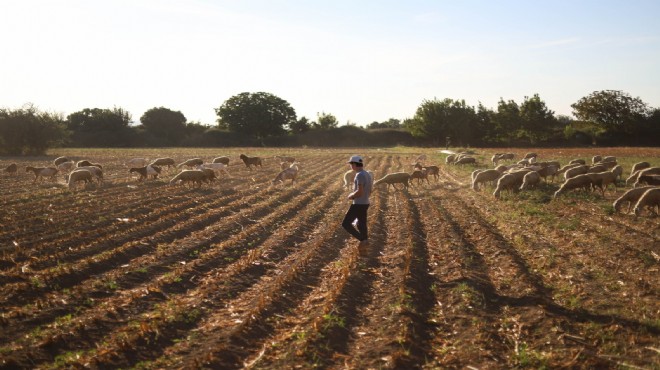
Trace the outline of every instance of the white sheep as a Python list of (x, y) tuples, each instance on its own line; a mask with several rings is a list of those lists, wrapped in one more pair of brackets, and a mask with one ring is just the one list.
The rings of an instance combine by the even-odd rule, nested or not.
[(281, 156), (277, 155), (274, 157), (280, 160), (280, 162), (287, 162), (290, 164), (295, 162), (295, 158), (290, 156)]
[(177, 168), (181, 168), (182, 166), (186, 166), (190, 168), (192, 168), (200, 165), (204, 163), (202, 159), (200, 158), (191, 158), (193, 159), (189, 159), (177, 165)]
[(624, 168), (620, 165), (615, 165), (610, 171), (614, 173), (615, 173), (617, 178), (622, 179), (623, 169)]
[(58, 173), (58, 169), (54, 167), (37, 167), (27, 166), (26, 169), (26, 173), (31, 171), (35, 174), (35, 178), (33, 182), (35, 184), (37, 180), (41, 178), (42, 180), (46, 177), (50, 177), (52, 181), (55, 181), (55, 175)]
[(99, 168), (102, 169), (103, 167), (102, 165), (97, 163), (93, 163), (87, 160), (81, 160), (76, 163), (76, 167), (78, 168), (85, 167), (94, 166)]
[(496, 199), (500, 199), (500, 195), (503, 190), (518, 191), (522, 183), (524, 176), (528, 173), (532, 171), (528, 169), (523, 169), (503, 174), (498, 180), (496, 188), (493, 194)]
[(496, 169), (490, 169), (486, 170), (476, 170), (473, 172), (472, 185), (472, 190), (479, 191), (479, 184), (484, 184), (488, 182), (494, 182), (498, 180), (503, 174), (503, 173)]
[(55, 158), (53, 162), (56, 167), (60, 165), (62, 163), (71, 161), (71, 160), (64, 156), (60, 156), (62, 157)]
[(299, 167), (294, 163), (287, 168), (283, 170), (276, 176), (274, 180), (272, 180), (272, 186), (278, 183), (282, 183), (286, 180), (291, 180), (291, 185), (293, 185), (300, 171)]
[(453, 164), (456, 159), (456, 155), (454, 154), (449, 154), (445, 159), (445, 163), (448, 164)]
[(461, 157), (452, 163), (455, 165), (474, 164), (476, 164), (476, 160), (474, 157), (465, 156)]
[[(352, 190), (353, 188), (355, 176), (357, 172), (352, 170), (349, 170), (344, 173), (343, 178), (343, 186), (349, 190)], [(367, 172), (370, 176), (372, 188), (373, 190), (374, 180), (374, 173), (371, 171), (367, 171)]]
[(576, 164), (585, 165), (586, 163), (587, 162), (583, 159), (574, 159), (570, 161), (569, 164)]
[(631, 175), (640, 170), (645, 169), (651, 167), (650, 163), (645, 161), (640, 162), (636, 163), (632, 166)]
[(585, 164), (575, 163), (571, 163), (573, 164), (568, 164), (564, 166), (559, 168), (556, 174), (556, 175), (560, 175), (564, 173), (568, 170), (576, 167), (582, 166)]
[(149, 162), (147, 158), (132, 158), (125, 163), (126, 167), (131, 168), (138, 168), (148, 166)]
[(598, 162), (593, 166), (601, 166), (605, 168), (608, 170), (614, 167), (618, 164), (616, 161), (600, 161), (602, 162)]
[(598, 155), (596, 155), (592, 157), (592, 164), (594, 164), (601, 161), (602, 160), (602, 156)]
[(515, 154), (513, 153), (504, 153), (500, 155), (499, 160), (513, 160), (515, 156)]
[[(209, 179), (209, 174), (203, 170), (184, 170), (175, 176), (170, 180), (170, 185), (174, 185), (178, 182), (184, 183), (191, 182), (193, 187), (196, 183), (198, 187), (201, 187), (202, 182), (208, 182), (213, 181)], [(213, 173), (213, 171), (210, 172)]]
[(210, 169), (219, 174), (220, 172), (224, 172), (224, 173), (227, 177), (231, 177), (231, 176), (227, 170), (227, 165), (226, 165), (222, 163), (204, 163), (202, 164), (197, 166), (198, 169)]
[(222, 157), (217, 157), (213, 159), (212, 163), (221, 163), (228, 166), (230, 161), (230, 158), (226, 156), (220, 156)]
[(644, 184), (654, 186), (660, 186), (660, 175), (649, 175), (643, 174), (638, 177), (638, 178), (636, 182), (634, 183), (633, 187), (638, 187)]
[(81, 182), (88, 183), (92, 181), (92, 174), (89, 170), (85, 169), (77, 169), (73, 171), (68, 175), (67, 187), (71, 189), (75, 186), (77, 182)]
[(643, 193), (637, 202), (633, 210), (634, 216), (639, 216), (642, 210), (647, 207), (654, 211), (657, 216), (660, 205), (660, 187), (651, 189), (650, 189)]
[(660, 174), (660, 167), (650, 167), (638, 171), (632, 174), (631, 176), (627, 178), (626, 183), (627, 184), (631, 184), (636, 182), (641, 175), (656, 175)]
[[(85, 169), (91, 172), (93, 176), (95, 176), (97, 180), (97, 181), (101, 186), (103, 183), (103, 179), (104, 179), (103, 175), (103, 171), (101, 168), (94, 166), (82, 166), (84, 167), (79, 167), (76, 169)], [(68, 182), (68, 175), (66, 178)]]
[(524, 175), (522, 184), (521, 185), (519, 189), (522, 190), (529, 189), (533, 187), (534, 187), (540, 183), (541, 176), (540, 175), (537, 171), (532, 171)]
[(387, 184), (387, 191), (390, 185), (396, 189), (395, 184), (399, 183), (403, 184), (406, 189), (409, 187), (410, 174), (406, 172), (399, 172), (397, 173), (393, 173), (385, 175), (384, 177), (374, 182), (373, 187), (383, 183)]
[(168, 168), (175, 167), (175, 163), (174, 159), (167, 157), (163, 157), (165, 158), (158, 158), (153, 161), (149, 164), (154, 165), (161, 167), (167, 166)]
[(610, 168), (608, 168), (602, 165), (600, 165), (596, 164), (598, 165), (594, 165), (590, 166), (587, 170), (587, 173), (597, 173), (606, 171)]
[(493, 165), (493, 166), (497, 166), (499, 161), (501, 158), (502, 153), (496, 153), (491, 157), (491, 161)]
[(66, 162), (62, 162), (56, 166), (60, 172), (65, 173), (63, 172), (68, 172), (72, 171), (75, 167), (75, 163), (72, 161), (64, 161)]
[(626, 213), (629, 213), (632, 207), (647, 190), (652, 189), (658, 187), (650, 186), (646, 186), (644, 187), (634, 188), (627, 191), (620, 197), (613, 202), (613, 207), (615, 212), (619, 212), (624, 203), (629, 203), (627, 208)]
[(564, 172), (564, 176), (566, 180), (567, 180), (578, 175), (585, 174), (586, 174), (588, 170), (590, 167), (586, 165), (580, 165), (569, 169)]
[(615, 156), (606, 156), (602, 158), (600, 162), (617, 162), (617, 160)]
[(523, 158), (525, 159), (529, 159), (533, 158), (536, 159), (538, 155), (536, 154), (538, 153), (533, 152), (529, 152), (528, 154), (527, 152)]
[(568, 191), (581, 188), (588, 191), (591, 190), (593, 184), (590, 176), (586, 174), (579, 174), (566, 180), (554, 194), (553, 197), (556, 198), (560, 195)]

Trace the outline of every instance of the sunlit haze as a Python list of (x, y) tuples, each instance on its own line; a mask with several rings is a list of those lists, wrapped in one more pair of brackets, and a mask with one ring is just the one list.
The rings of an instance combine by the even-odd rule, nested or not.
[(229, 1), (121, 0), (103, 1), (11, 0), (2, 2), (0, 77), (0, 107), (15, 109), (32, 102), (39, 109), (66, 115), (87, 108), (122, 108), (130, 113), (136, 124), (146, 110), (159, 106), (182, 112), (188, 120), (214, 125), (216, 118), (215, 109), (231, 96), (244, 92), (269, 92), (289, 102), (299, 116), (314, 120), (320, 112), (333, 114), (342, 125), (348, 122), (364, 126), (374, 121), (411, 118), (424, 99), (464, 99), (468, 105), (496, 108), (499, 99), (521, 101), (537, 92), (555, 114), (572, 115), (571, 104), (594, 91), (607, 89), (622, 90), (654, 107), (660, 107), (660, 1), (568, 0), (540, 1), (307, 1), (297, 0)]

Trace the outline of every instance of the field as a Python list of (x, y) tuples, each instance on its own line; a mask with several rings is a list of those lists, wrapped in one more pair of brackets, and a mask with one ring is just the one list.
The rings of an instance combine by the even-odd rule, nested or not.
[[(446, 166), (438, 148), (328, 149), (223, 148), (219, 149), (100, 150), (58, 149), (44, 157), (0, 158), (2, 168), (15, 161), (20, 167), (17, 176), (0, 173), (0, 368), (252, 368), (256, 369), (315, 368), (470, 368), (474, 369), (545, 368), (660, 368), (660, 218), (646, 211), (638, 217), (613, 212), (612, 202), (627, 190), (622, 182), (604, 194), (573, 192), (552, 200), (558, 181), (495, 200), (492, 186), (478, 192), (469, 188), (471, 167)], [(369, 213), (371, 251), (363, 258), (340, 224), (349, 204), (341, 179), (348, 166), (345, 162), (351, 154), (362, 154), (377, 179), (386, 173), (412, 170), (412, 159), (426, 153), (426, 163), (440, 165), (440, 179), (405, 189), (375, 189)], [(122, 163), (133, 157), (172, 157), (179, 162), (196, 156), (208, 160), (221, 155), (230, 155), (229, 177), (197, 189), (167, 184), (176, 171), (168, 172), (160, 179), (137, 183)], [(85, 189), (68, 190), (59, 174), (56, 181), (33, 184), (34, 175), (25, 172), (25, 165), (46, 165), (59, 155), (101, 163), (107, 176), (104, 186), (86, 185)], [(540, 160), (590, 159), (595, 154), (616, 155), (627, 176), (633, 163), (643, 160), (660, 167), (660, 148), (536, 149)], [(297, 184), (270, 185), (279, 169), (275, 154), (296, 156), (303, 167)], [(250, 171), (237, 159), (240, 152), (267, 157), (264, 168)], [(480, 168), (487, 168), (494, 149), (474, 149)], [(497, 150), (516, 152), (518, 160), (527, 150), (520, 149)]]

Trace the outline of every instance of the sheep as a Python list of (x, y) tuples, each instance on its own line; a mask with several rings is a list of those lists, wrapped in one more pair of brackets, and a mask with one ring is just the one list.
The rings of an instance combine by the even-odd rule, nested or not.
[(239, 158), (241, 159), (249, 170), (252, 170), (251, 166), (255, 166), (255, 169), (257, 166), (262, 167), (263, 161), (264, 160), (260, 157), (249, 157), (244, 154), (240, 154)]
[(523, 158), (526, 159), (536, 158), (538, 156), (537, 153), (533, 152), (529, 152), (528, 154), (527, 152)]
[(658, 187), (650, 186), (646, 186), (644, 187), (634, 188), (627, 191), (620, 197), (613, 202), (613, 207), (615, 212), (619, 212), (624, 203), (627, 201), (628, 205), (626, 213), (629, 213), (632, 207), (647, 190), (652, 189)]
[[(91, 172), (96, 178), (99, 184), (102, 184), (104, 179), (103, 174), (103, 170), (98, 167), (94, 166), (85, 166), (83, 167), (79, 167), (76, 169), (85, 169)], [(68, 175), (65, 179), (68, 181)]]
[(476, 164), (476, 159), (473, 157), (464, 156), (452, 163), (455, 165), (474, 164)]
[(286, 180), (291, 180), (291, 185), (293, 185), (296, 179), (299, 172), (299, 167), (294, 163), (288, 168), (283, 170), (276, 176), (274, 180), (272, 180), (272, 185), (274, 185), (278, 183), (282, 183)]
[(190, 168), (192, 168), (200, 165), (204, 163), (202, 159), (198, 158), (192, 158), (194, 159), (189, 159), (177, 165), (177, 168), (181, 168), (182, 166), (186, 166)]
[(555, 177), (556, 177), (559, 166), (555, 165), (556, 164), (551, 164), (537, 171), (539, 174), (544, 180), (547, 184), (547, 176), (551, 176), (551, 182), (555, 183), (554, 182)]
[(67, 162), (62, 162), (56, 166), (60, 172), (67, 172), (72, 171), (75, 167), (75, 163), (72, 161), (65, 161)]
[(55, 167), (59, 166), (62, 163), (71, 161), (70, 159), (64, 156), (63, 156), (56, 158), (53, 162)]
[(210, 183), (215, 181), (215, 179), (217, 179), (216, 173), (213, 169), (209, 168), (202, 168), (201, 171), (203, 171), (206, 176), (206, 178), (205, 182)]
[[(352, 190), (353, 183), (357, 172), (352, 170), (349, 170), (343, 174), (343, 184), (348, 190)], [(371, 181), (371, 187), (373, 190), (374, 180), (374, 173), (371, 171), (366, 171), (369, 173)]]
[(428, 179), (428, 172), (425, 170), (414, 170), (410, 175), (411, 180), (415, 179), (419, 180), (417, 182), (418, 186), (422, 181), (422, 180), (426, 179), (427, 183), (431, 184), (430, 183)]
[(424, 154), (422, 154), (417, 157), (416, 158), (413, 163), (414, 164), (420, 163), (424, 162), (427, 158), (428, 157)]
[(645, 161), (641, 162), (639, 162), (634, 164), (631, 171), (631, 175), (640, 170), (645, 169), (650, 167), (650, 163)]
[(606, 170), (608, 170), (614, 167), (618, 164), (616, 161), (603, 161), (595, 163), (594, 166), (601, 166), (606, 168)]
[(496, 199), (500, 199), (500, 195), (503, 190), (517, 191), (522, 184), (524, 176), (532, 170), (526, 169), (520, 170), (504, 174), (498, 179), (496, 188), (493, 194)]
[(610, 171), (614, 173), (615, 173), (617, 178), (622, 179), (623, 169), (624, 168), (620, 165), (615, 165)]
[(572, 164), (568, 164), (564, 166), (559, 168), (556, 174), (557, 175), (563, 174), (564, 173), (568, 170), (576, 167), (582, 166), (585, 164), (574, 163)]
[(589, 166), (585, 165), (580, 165), (569, 169), (564, 172), (564, 176), (566, 180), (581, 174), (586, 174), (589, 168)]
[(660, 185), (660, 175), (649, 175), (643, 174), (638, 177), (638, 178), (636, 182), (634, 183), (633, 187), (636, 188), (642, 185), (643, 184), (656, 186)]
[(280, 160), (280, 162), (287, 162), (290, 164), (295, 162), (295, 158), (294, 157), (286, 156), (281, 156), (277, 155), (274, 157)]
[(148, 159), (144, 158), (132, 158), (125, 163), (126, 167), (131, 168), (138, 168), (147, 166), (149, 163)]
[(642, 175), (656, 175), (660, 174), (660, 167), (650, 167), (638, 171), (634, 173), (629, 177), (627, 178), (626, 183), (627, 184), (631, 184), (637, 181), (638, 177)]
[(602, 160), (602, 156), (598, 155), (596, 155), (592, 157), (592, 164), (594, 164), (601, 161)]
[(504, 153), (500, 155), (499, 160), (513, 160), (515, 156), (515, 154), (513, 153)]
[(496, 153), (491, 157), (491, 161), (493, 164), (493, 166), (497, 166), (499, 161), (501, 158), (502, 153)]
[(217, 157), (213, 159), (212, 163), (221, 163), (227, 166), (229, 165), (230, 158), (226, 156), (220, 156), (222, 157)]
[(569, 164), (576, 164), (585, 165), (586, 163), (587, 162), (583, 159), (574, 159), (570, 161)]
[(566, 180), (554, 194), (552, 198), (557, 198), (561, 194), (566, 192), (570, 190), (581, 188), (585, 190), (590, 190), (593, 184), (590, 176), (586, 174), (579, 174)]
[(403, 184), (406, 189), (408, 188), (410, 178), (410, 174), (406, 172), (399, 172), (397, 173), (393, 173), (385, 175), (384, 177), (374, 182), (372, 186), (376, 186), (382, 183), (387, 184), (387, 191), (390, 185), (396, 189), (395, 184), (399, 183)]
[(158, 158), (153, 161), (149, 164), (154, 165), (162, 167), (167, 166), (168, 168), (175, 167), (175, 163), (174, 159), (167, 157), (163, 157), (165, 158)]
[(533, 171), (530, 172), (524, 175), (522, 184), (521, 185), (519, 189), (522, 190), (528, 189), (534, 187), (540, 183), (541, 176), (540, 176), (539, 172)]
[(472, 179), (472, 189), (478, 192), (480, 183), (493, 182), (498, 180), (504, 174), (496, 169), (489, 169), (487, 170), (476, 170), (480, 172), (475, 173), (473, 172), (474, 177)]
[(85, 169), (77, 169), (73, 171), (68, 175), (67, 185), (69, 189), (73, 188), (77, 182), (81, 182), (88, 183), (92, 181), (92, 174), (89, 170)]
[(456, 159), (456, 155), (454, 154), (449, 154), (445, 159), (445, 163), (448, 164), (453, 164)]
[(605, 156), (607, 157), (603, 157), (599, 162), (617, 162), (616, 157), (614, 156)]
[[(203, 170), (183, 170), (178, 174), (170, 180), (170, 185), (172, 186), (179, 182), (183, 184), (188, 182), (192, 182), (192, 187), (197, 183), (197, 187), (201, 187), (202, 182), (209, 182), (209, 176), (211, 175)], [(213, 171), (210, 172), (213, 173)]]
[(592, 187), (594, 190), (597, 185), (601, 190), (603, 197), (604, 193), (607, 188), (609, 184), (614, 184), (615, 190), (616, 193), (616, 174), (610, 171), (603, 171), (605, 172), (593, 173), (586, 173), (591, 179), (592, 183)]
[(660, 188), (654, 188), (646, 191), (642, 195), (637, 202), (633, 210), (634, 216), (639, 216), (642, 210), (647, 207), (652, 210), (655, 209), (656, 216), (660, 207)]
[(139, 167), (134, 167), (129, 170), (129, 173), (137, 173), (141, 176), (137, 181), (142, 181), (146, 179), (150, 176), (155, 180), (161, 172), (161, 167), (149, 164), (145, 166)]
[(101, 165), (97, 163), (91, 163), (90, 161), (86, 160), (81, 160), (76, 163), (76, 167), (78, 168), (85, 167), (94, 166), (99, 168), (102, 169), (102, 165)]
[(4, 169), (4, 172), (6, 172), (11, 175), (16, 175), (18, 167), (16, 163), (13, 163), (9, 165)]
[(440, 180), (439, 179), (439, 167), (434, 165), (428, 166), (424, 166), (420, 163), (419, 162), (414, 165), (415, 170), (416, 169), (421, 170), (426, 170), (428, 175), (433, 175), (436, 181)]
[(607, 167), (600, 165), (592, 165), (587, 169), (587, 173), (597, 173), (607, 171), (608, 169)]
[(37, 167), (27, 166), (26, 168), (26, 172), (30, 172), (31, 171), (35, 174), (35, 178), (33, 182), (34, 184), (40, 177), (42, 180), (46, 177), (50, 177), (52, 181), (55, 181), (55, 176), (58, 172), (58, 169), (54, 167)]
[(213, 172), (218, 173), (221, 171), (225, 173), (228, 177), (232, 177), (231, 176), (227, 170), (227, 165), (226, 165), (222, 163), (206, 163), (197, 166), (197, 169), (209, 169), (215, 171)]

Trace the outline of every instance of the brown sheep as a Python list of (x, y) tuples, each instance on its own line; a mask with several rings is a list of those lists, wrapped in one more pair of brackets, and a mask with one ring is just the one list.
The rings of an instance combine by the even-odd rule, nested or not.
[(643, 187), (635, 188), (629, 190), (616, 200), (614, 201), (613, 206), (615, 212), (619, 212), (624, 203), (629, 203), (627, 208), (626, 213), (629, 213), (634, 204), (638, 201), (641, 196), (648, 190), (657, 187), (651, 186), (647, 186)]
[(259, 167), (262, 167), (264, 160), (260, 157), (249, 157), (244, 154), (240, 154), (239, 158), (241, 159), (249, 170), (253, 170), (251, 166)]
[(650, 189), (643, 193), (637, 202), (633, 210), (634, 216), (639, 216), (642, 210), (647, 207), (655, 212), (656, 216), (658, 214), (658, 210), (660, 207), (660, 187), (651, 189)]
[(221, 163), (227, 166), (229, 165), (230, 159), (229, 157), (225, 156), (220, 156), (222, 157), (217, 157), (213, 159), (212, 163)]
[(58, 169), (54, 167), (37, 167), (27, 166), (26, 168), (26, 172), (30, 172), (31, 171), (35, 174), (35, 178), (33, 182), (35, 184), (37, 180), (41, 178), (42, 180), (46, 177), (50, 177), (52, 181), (55, 181), (55, 176), (58, 172)]
[(5, 168), (4, 171), (5, 172), (9, 173), (11, 175), (16, 175), (18, 167), (17, 164), (13, 163), (12, 163)]

